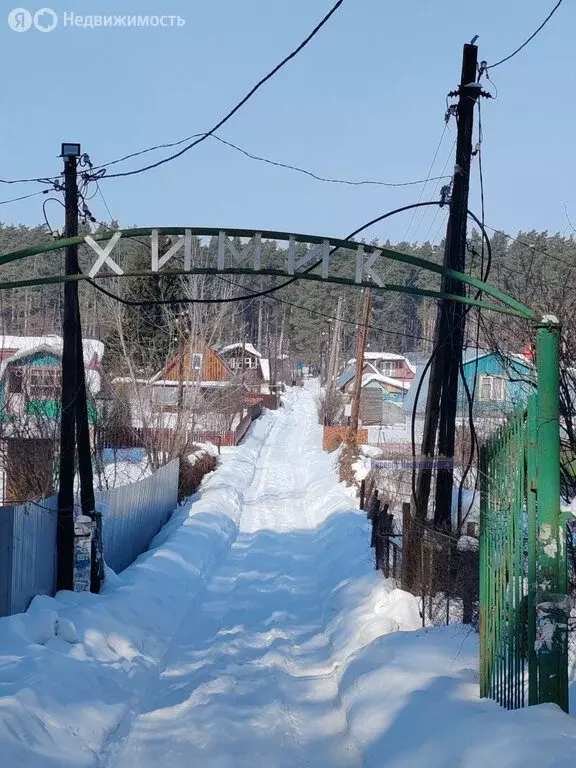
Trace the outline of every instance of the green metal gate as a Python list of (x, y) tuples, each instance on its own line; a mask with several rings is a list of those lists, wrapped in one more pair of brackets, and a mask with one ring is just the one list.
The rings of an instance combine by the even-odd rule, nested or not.
[[(547, 500), (548, 464), (542, 460), (546, 444), (546, 431), (539, 394), (531, 395), (527, 409), (518, 413), (481, 448), (480, 459), (481, 504), (480, 519), (480, 696), (492, 698), (508, 709), (546, 702), (555, 702), (568, 712), (566, 568), (565, 533), (558, 513), (556, 530), (551, 526), (545, 505)], [(556, 570), (555, 578), (550, 578), (550, 567)]]

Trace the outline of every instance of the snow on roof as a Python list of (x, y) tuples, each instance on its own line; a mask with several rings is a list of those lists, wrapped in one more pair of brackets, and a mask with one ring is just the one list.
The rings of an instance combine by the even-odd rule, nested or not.
[(376, 381), (393, 387), (407, 391), (410, 389), (411, 383), (379, 374), (374, 374), (371, 373), (362, 375), (362, 388), (372, 381)]
[[(367, 361), (373, 360), (392, 361), (400, 360), (405, 362), (412, 372), (416, 373), (416, 367), (404, 356), (400, 354), (394, 353), (382, 352), (366, 351), (364, 355), (364, 360)], [(353, 358), (348, 361), (347, 365), (355, 364), (355, 358)]]
[(239, 348), (243, 348), (245, 352), (261, 358), (261, 353), (257, 351), (255, 347), (250, 343), (234, 343), (221, 347), (219, 350), (219, 354), (221, 355)]
[[(228, 380), (208, 381), (197, 381), (183, 380), (182, 384), (185, 387), (196, 387), (196, 386), (209, 388), (224, 387), (230, 387), (234, 383)], [(179, 386), (180, 382), (179, 380), (167, 380), (151, 379), (149, 383), (153, 383), (156, 386), (163, 386), (174, 387)]]
[[(57, 335), (35, 336), (22, 336), (0, 335), (0, 350), (12, 350), (15, 352), (26, 352), (35, 351), (41, 347), (47, 347), (61, 355), (63, 343), (62, 337)], [(83, 339), (84, 355), (85, 360), (89, 362), (94, 359), (101, 361), (104, 353), (104, 346), (103, 342), (93, 339)]]
[(270, 363), (269, 359), (265, 358), (260, 358), (259, 362), (262, 374), (264, 381), (269, 382), (270, 380)]
[[(40, 343), (35, 346), (25, 344), (13, 354), (5, 358), (0, 365), (0, 380), (4, 375), (8, 365), (30, 356), (41, 353), (47, 353), (62, 357), (62, 339), (59, 337), (47, 337), (60, 343)], [(84, 356), (86, 369), (85, 373), (88, 390), (92, 395), (97, 395), (101, 389), (101, 377), (99, 372), (88, 368), (89, 364), (93, 358), (91, 354), (91, 349), (84, 346)], [(2, 337), (2, 340), (7, 339), (15, 339), (23, 337)], [(12, 349), (15, 347), (6, 345), (2, 349)], [(102, 342), (96, 342), (98, 345)], [(104, 346), (102, 343), (102, 352)], [(26, 337), (29, 339), (34, 337)]]

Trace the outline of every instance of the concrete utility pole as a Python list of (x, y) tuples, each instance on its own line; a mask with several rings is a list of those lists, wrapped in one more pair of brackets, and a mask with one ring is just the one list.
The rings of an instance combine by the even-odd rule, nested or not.
[(350, 429), (350, 441), (357, 440), (357, 435), (359, 419), (361, 392), (362, 376), (367, 335), (367, 326), (369, 325), (371, 309), (371, 289), (364, 289), (364, 297), (361, 321), (358, 328), (356, 357), (355, 364), (355, 377), (351, 412)]
[[(432, 473), (431, 463), (434, 458), (438, 431), (438, 453), (443, 462), (437, 473), (434, 523), (437, 528), (451, 530), (451, 508), (453, 484), (453, 466), (459, 371), (461, 365), (465, 318), (465, 304), (443, 299), (440, 304), (435, 327), (435, 352), (431, 365), (421, 453), (427, 464), (420, 469), (417, 481), (415, 504), (417, 517), (423, 521), (427, 515)], [(461, 80), (458, 91), (456, 160), (444, 256), (444, 266), (461, 272), (465, 272), (466, 237), (474, 107), (481, 90), (477, 80), (477, 46), (466, 43), (463, 52)], [(449, 277), (442, 277), (442, 292), (464, 296), (465, 285)]]

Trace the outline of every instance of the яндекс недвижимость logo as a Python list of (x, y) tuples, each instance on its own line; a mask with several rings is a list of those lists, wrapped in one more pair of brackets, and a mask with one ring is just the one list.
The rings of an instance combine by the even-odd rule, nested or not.
[(40, 32), (51, 32), (58, 26), (58, 16), (55, 11), (50, 8), (41, 8), (33, 13), (25, 8), (15, 8), (8, 14), (8, 24), (11, 29), (16, 32), (25, 32), (29, 30), (33, 27)]

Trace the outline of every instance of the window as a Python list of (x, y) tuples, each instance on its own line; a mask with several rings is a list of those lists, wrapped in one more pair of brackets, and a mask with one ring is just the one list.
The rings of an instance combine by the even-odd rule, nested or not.
[(202, 367), (202, 362), (203, 358), (202, 354), (198, 353), (192, 353), (190, 360), (191, 360), (190, 364), (191, 370), (197, 372), (201, 371)]
[(472, 537), (477, 538), (479, 534), (479, 527), (478, 523), (474, 522), (467, 522), (466, 535)]
[(382, 364), (382, 372), (384, 375), (391, 376), (395, 373), (397, 365), (395, 361), (384, 361)]
[(246, 357), (244, 362), (245, 366), (245, 368), (253, 369), (257, 367), (257, 363), (255, 359), (252, 357)]
[(480, 376), (479, 385), (479, 396), (481, 401), (496, 401), (503, 402), (506, 398), (505, 378), (496, 376)]
[(8, 390), (10, 394), (21, 394), (23, 390), (23, 368), (19, 367), (14, 367), (10, 366), (8, 374)]
[(33, 401), (44, 400), (53, 400), (58, 398), (60, 394), (61, 380), (61, 375), (60, 370), (41, 367), (30, 367), (26, 373), (26, 379), (28, 399)]

